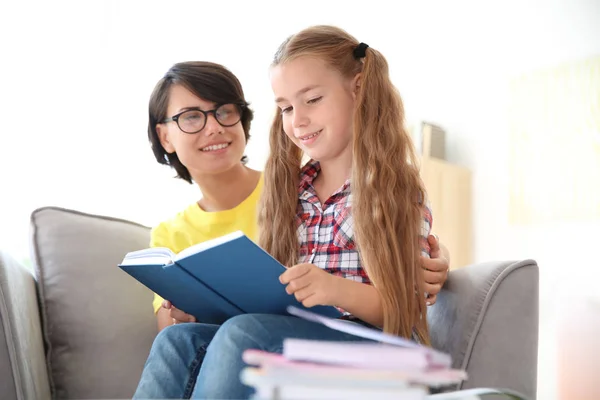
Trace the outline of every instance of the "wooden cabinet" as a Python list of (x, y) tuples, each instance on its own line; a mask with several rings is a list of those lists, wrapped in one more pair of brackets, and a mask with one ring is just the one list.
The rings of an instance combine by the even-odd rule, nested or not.
[(472, 174), (469, 169), (440, 159), (430, 157), (427, 149), (432, 148), (429, 144), (430, 137), (426, 129), (424, 131), (423, 153), (421, 157), (421, 176), (425, 184), (428, 196), (431, 203), (433, 215), (433, 223), (432, 232), (438, 235), (450, 252), (451, 260), (451, 269), (461, 268), (472, 263), (473, 258)]

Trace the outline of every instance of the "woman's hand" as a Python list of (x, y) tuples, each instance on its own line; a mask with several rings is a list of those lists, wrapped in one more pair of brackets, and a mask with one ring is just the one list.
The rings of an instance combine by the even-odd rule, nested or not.
[(437, 301), (437, 296), (444, 284), (448, 276), (449, 262), (447, 255), (447, 250), (445, 253), (437, 237), (433, 235), (429, 235), (428, 240), (431, 249), (430, 254), (431, 258), (422, 257), (423, 269), (423, 274), (425, 282), (424, 289), (429, 295), (426, 301), (427, 305), (432, 305)]
[(337, 297), (337, 292), (339, 287), (338, 283), (341, 278), (333, 275), (312, 264), (299, 264), (290, 268), (280, 276), (280, 282), (286, 285), (286, 292), (291, 295), (293, 294), (299, 302), (300, 302), (306, 307), (312, 307), (316, 305), (335, 305)]
[(162, 304), (163, 308), (169, 311), (169, 315), (173, 322), (173, 324), (192, 322), (196, 322), (196, 318), (192, 315), (186, 313), (180, 310), (173, 306), (171, 302), (165, 299)]

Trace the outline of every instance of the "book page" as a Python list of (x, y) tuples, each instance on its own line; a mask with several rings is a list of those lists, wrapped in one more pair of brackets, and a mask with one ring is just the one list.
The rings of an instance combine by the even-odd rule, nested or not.
[(168, 248), (157, 247), (155, 248), (150, 248), (127, 253), (121, 264), (124, 265), (165, 265), (172, 264), (175, 254)]
[(467, 389), (430, 395), (426, 398), (429, 400), (478, 400), (487, 398), (487, 395), (503, 395), (503, 398), (514, 400), (528, 400), (528, 398), (522, 394), (509, 389), (495, 388), (475, 388), (471, 389)]
[(296, 307), (290, 306), (286, 310), (293, 315), (311, 321), (322, 324), (332, 329), (379, 342), (409, 348), (417, 348), (428, 353), (436, 363), (451, 364), (451, 359), (450, 355), (416, 343), (410, 340), (397, 336), (389, 334), (373, 329), (365, 327), (359, 324), (348, 321), (338, 319), (328, 318), (306, 310), (302, 310)]
[(328, 318), (319, 315), (308, 311), (299, 309), (291, 306), (287, 308), (289, 313), (298, 317), (315, 322), (320, 323), (332, 329), (351, 334), (372, 340), (404, 347), (413, 348), (420, 347), (419, 345), (409, 340), (397, 336), (391, 335), (372, 329), (363, 326), (358, 324), (343, 320)]

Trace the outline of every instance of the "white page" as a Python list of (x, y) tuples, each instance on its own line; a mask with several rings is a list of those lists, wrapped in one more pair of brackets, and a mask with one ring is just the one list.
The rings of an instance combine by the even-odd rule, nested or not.
[(428, 395), (427, 400), (475, 400), (484, 399), (480, 396), (490, 395), (492, 394), (499, 395), (504, 395), (505, 399), (518, 400), (528, 400), (528, 398), (517, 392), (507, 389), (485, 388), (475, 388), (471, 389), (468, 389), (457, 391)]
[(451, 365), (451, 355), (416, 343), (410, 340), (365, 327), (359, 324), (343, 320), (330, 318), (319, 315), (309, 311), (300, 309), (290, 305), (286, 310), (291, 314), (301, 318), (322, 324), (332, 329), (380, 342), (391, 344), (403, 347), (414, 348), (419, 348), (428, 353), (433, 358), (433, 362), (446, 365)]
[(287, 310), (289, 313), (298, 317), (325, 325), (332, 329), (351, 334), (361, 337), (381, 342), (400, 346), (413, 348), (420, 347), (419, 345), (409, 340), (396, 336), (388, 334), (372, 329), (370, 329), (359, 324), (343, 320), (325, 317), (309, 311), (303, 310), (293, 306), (289, 306)]
[(122, 262), (120, 263), (123, 265), (166, 265), (171, 264), (175, 255), (169, 248), (157, 247), (155, 248), (150, 248), (127, 253)]

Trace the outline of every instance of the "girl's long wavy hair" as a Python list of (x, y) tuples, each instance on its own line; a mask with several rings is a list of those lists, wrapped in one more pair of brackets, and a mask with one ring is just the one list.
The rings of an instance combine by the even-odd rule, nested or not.
[[(345, 31), (332, 26), (314, 26), (293, 35), (280, 46), (273, 62), (273, 67), (303, 56), (317, 57), (349, 79), (361, 73), (353, 117), (352, 170), (351, 183), (355, 241), (364, 267), (370, 279), (381, 295), (384, 318), (384, 331), (408, 338), (412, 337), (413, 329), (422, 343), (430, 344), (420, 263), (420, 232), (426, 193), (421, 180), (412, 142), (404, 126), (404, 110), (400, 96), (389, 77), (387, 62), (381, 53), (369, 47), (364, 58), (356, 58), (352, 53), (360, 43)], [(264, 188), (259, 217), (261, 246), (286, 266), (297, 264), (298, 244), (296, 220), (299, 178), (302, 156), (301, 150), (284, 134), (281, 113), (276, 113), (270, 132), (270, 152), (264, 172)]]

